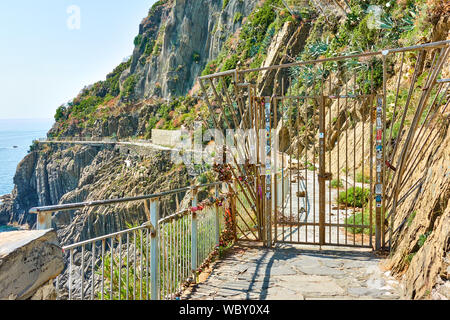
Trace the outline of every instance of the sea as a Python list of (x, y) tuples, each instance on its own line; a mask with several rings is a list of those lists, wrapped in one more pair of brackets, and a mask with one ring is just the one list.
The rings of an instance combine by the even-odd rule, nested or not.
[[(46, 137), (47, 132), (49, 131), (54, 121), (53, 119), (0, 119), (0, 195), (10, 194), (14, 186), (13, 179), (17, 166), (20, 162), (27, 154), (33, 141), (42, 138)], [(0, 227), (0, 232), (9, 231), (13, 229), (10, 227)]]

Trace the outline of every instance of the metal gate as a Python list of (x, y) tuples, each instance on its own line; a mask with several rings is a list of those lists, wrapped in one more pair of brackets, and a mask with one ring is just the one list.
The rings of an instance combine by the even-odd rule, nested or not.
[[(421, 134), (427, 130), (433, 133), (437, 127), (435, 118), (445, 112), (450, 80), (442, 78), (442, 68), (448, 62), (450, 40), (411, 47), (394, 49), (245, 70), (232, 70), (198, 78), (212, 117), (209, 124), (223, 131), (229, 129), (254, 130), (254, 138), (247, 134), (241, 139), (235, 134), (232, 139), (239, 152), (232, 153), (232, 160), (228, 167), (231, 172), (230, 189), (240, 196), (234, 210), (237, 240), (263, 241), (267, 245), (283, 243), (384, 248), (390, 247), (395, 228), (393, 219), (398, 205), (411, 193), (407, 182), (425, 148), (432, 140), (424, 140), (420, 149), (416, 142), (423, 140)], [(405, 70), (405, 66), (412, 61), (415, 69)], [(236, 161), (237, 156), (245, 158), (245, 163)]]

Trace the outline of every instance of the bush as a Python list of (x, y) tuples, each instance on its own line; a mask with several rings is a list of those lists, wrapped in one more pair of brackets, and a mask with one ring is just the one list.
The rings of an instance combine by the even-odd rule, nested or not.
[(196, 52), (194, 52), (193, 56), (193, 60), (195, 63), (199, 63), (200, 61), (200, 54)]
[(129, 98), (133, 95), (135, 91), (135, 87), (137, 82), (136, 76), (134, 74), (126, 79), (123, 85), (123, 89), (122, 96), (125, 98)]
[(364, 204), (366, 204), (368, 201), (370, 193), (369, 190), (365, 189), (363, 193), (362, 188), (358, 187), (354, 188), (353, 186), (346, 191), (343, 191), (339, 194), (338, 203), (348, 205), (346, 206), (358, 207), (362, 208)]
[(361, 172), (357, 172), (359, 173), (356, 173), (356, 182), (363, 183), (370, 183), (370, 177), (368, 177), (364, 176)]
[(63, 119), (65, 120), (66, 118), (66, 111), (67, 111), (65, 106), (63, 105), (56, 110), (56, 113), (54, 117), (55, 121), (58, 122)]
[(238, 12), (234, 15), (233, 22), (235, 25), (238, 22), (242, 21), (243, 17), (241, 13), (239, 12)]
[[(363, 215), (363, 212), (358, 212), (346, 218), (345, 221), (346, 224), (355, 225), (370, 226), (371, 222), (370, 221), (370, 213), (369, 208), (366, 208)], [(370, 233), (370, 228), (354, 227), (348, 227), (346, 228), (347, 232), (354, 234), (360, 234), (365, 233), (363, 234), (369, 235)], [(375, 231), (375, 220), (376, 216), (374, 212), (373, 211), (372, 218), (372, 235), (374, 235)]]
[(331, 187), (334, 188), (343, 187), (343, 185), (342, 180), (334, 179), (333, 179), (330, 184)]

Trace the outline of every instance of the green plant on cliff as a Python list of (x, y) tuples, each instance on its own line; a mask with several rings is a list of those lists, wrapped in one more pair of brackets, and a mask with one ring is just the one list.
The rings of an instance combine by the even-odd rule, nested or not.
[(229, 2), (229, 0), (223, 0), (222, 9), (225, 9), (227, 6)]
[(128, 99), (132, 97), (134, 95), (135, 91), (135, 87), (137, 83), (137, 80), (136, 75), (132, 75), (129, 77), (124, 81), (122, 93), (121, 93), (123, 98)]

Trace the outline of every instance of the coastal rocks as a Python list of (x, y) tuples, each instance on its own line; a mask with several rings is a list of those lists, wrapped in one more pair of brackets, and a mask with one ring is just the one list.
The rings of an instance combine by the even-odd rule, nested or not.
[(10, 204), (12, 199), (11, 196), (12, 195), (3, 195), (5, 196), (0, 196), (0, 226), (8, 224), (10, 218), (9, 213), (9, 212), (7, 209), (6, 203), (8, 203)]
[(57, 292), (52, 280), (50, 280), (47, 284), (38, 289), (36, 293), (31, 298), (31, 300), (56, 300), (57, 298)]
[[(50, 230), (42, 231), (15, 231), (0, 234), (0, 299), (4, 300), (9, 299), (14, 299), (23, 300), (32, 297), (39, 288), (60, 274), (64, 267), (62, 250), (58, 242), (55, 231)], [(41, 289), (42, 293), (48, 294), (49, 288)]]

